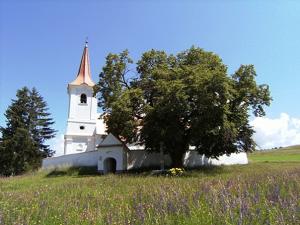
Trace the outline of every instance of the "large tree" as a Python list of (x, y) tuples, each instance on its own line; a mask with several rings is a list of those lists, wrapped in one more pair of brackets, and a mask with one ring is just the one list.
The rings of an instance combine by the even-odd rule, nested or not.
[(129, 143), (136, 142), (144, 144), (148, 151), (163, 151), (171, 156), (173, 166), (182, 166), (182, 158), (186, 151), (192, 146), (200, 153), (217, 159), (220, 155), (243, 151), (254, 151), (255, 145), (252, 136), (254, 130), (249, 124), (249, 111), (253, 112), (255, 116), (261, 116), (265, 114), (263, 107), (270, 104), (271, 99), (268, 85), (257, 85), (255, 79), (256, 73), (253, 65), (243, 65), (232, 75), (228, 75), (226, 66), (216, 54), (195, 47), (191, 48), (176, 55), (168, 55), (163, 51), (152, 50), (144, 53), (134, 68), (127, 51), (118, 54), (109, 54), (106, 63), (100, 75), (100, 80), (96, 88), (108, 127), (108, 131)]
[(39, 167), (42, 159), (48, 156), (52, 156), (54, 152), (45, 143), (45, 141), (55, 136), (55, 131), (50, 127), (54, 122), (50, 117), (46, 103), (36, 89), (29, 90), (27, 86), (17, 91), (16, 98), (8, 108), (5, 113), (6, 119), (6, 127), (0, 127), (2, 135), (0, 143), (0, 174), (5, 175), (16, 175), (31, 169), (35, 169)]

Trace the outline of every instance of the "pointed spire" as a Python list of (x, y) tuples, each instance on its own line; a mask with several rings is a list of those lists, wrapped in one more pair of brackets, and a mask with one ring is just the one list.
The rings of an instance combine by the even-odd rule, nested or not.
[(78, 74), (76, 78), (73, 82), (69, 83), (72, 85), (78, 85), (85, 84), (92, 87), (93, 86), (95, 85), (91, 78), (90, 67), (89, 58), (88, 47), (87, 43), (88, 45), (87, 38), (85, 44), (85, 45), (79, 69)]

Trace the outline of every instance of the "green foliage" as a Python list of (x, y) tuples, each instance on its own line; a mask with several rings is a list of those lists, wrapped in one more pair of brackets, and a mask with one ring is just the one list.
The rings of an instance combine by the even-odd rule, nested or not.
[(38, 158), (40, 157), (39, 152), (34, 142), (30, 136), (28, 130), (21, 128), (17, 128), (10, 138), (5, 138), (1, 146), (0, 155), (1, 153), (0, 162), (1, 166), (0, 167), (2, 175), (6, 175), (19, 174), (25, 171), (35, 168), (39, 165)]
[(126, 79), (126, 74), (130, 71), (128, 67), (133, 61), (129, 58), (127, 49), (118, 55), (109, 53), (106, 59), (106, 64), (103, 68), (103, 72), (100, 73), (99, 78), (100, 78), (98, 86), (95, 86), (95, 93), (100, 92), (101, 96), (99, 100), (99, 106), (108, 111), (111, 107), (111, 104), (117, 100), (120, 96), (123, 90), (130, 87), (129, 86)]
[(190, 146), (194, 146), (198, 152), (209, 157), (217, 158), (222, 155), (243, 151), (249, 152), (254, 150), (255, 144), (252, 138), (254, 131), (250, 125), (248, 113), (251, 109), (255, 116), (263, 116), (265, 112), (263, 107), (269, 105), (271, 100), (268, 85), (257, 85), (255, 80), (256, 74), (253, 65), (242, 65), (231, 77), (227, 73), (227, 68), (216, 54), (195, 47), (191, 48), (176, 55), (169, 55), (162, 51), (151, 50), (143, 54), (138, 62), (135, 70), (129, 69), (133, 63), (129, 56), (128, 51), (124, 51), (118, 55), (109, 54), (105, 65), (100, 75), (100, 80), (95, 90), (100, 93), (99, 98), (106, 122), (108, 126), (107, 130), (126, 142), (144, 144), (146, 149), (150, 151), (162, 151), (171, 156), (173, 167), (182, 167), (182, 157)]
[(31, 91), (25, 87), (17, 91), (16, 100), (12, 100), (12, 104), (7, 108), (5, 115), (7, 120), (6, 123), (6, 127), (2, 127), (0, 128), (2, 135), (0, 146), (0, 174), (8, 176), (9, 175), (16, 175), (29, 170), (39, 168), (42, 158), (53, 155), (53, 151), (45, 143), (45, 141), (53, 137), (55, 132), (50, 126), (54, 123), (50, 117), (46, 103), (34, 87)]
[(53, 155), (54, 154), (53, 150), (50, 149), (49, 145), (45, 145), (45, 140), (48, 140), (54, 137), (55, 137), (55, 130), (50, 127), (54, 124), (54, 121), (50, 117), (50, 113), (47, 112), (48, 110), (46, 102), (44, 101), (42, 97), (37, 91), (34, 87), (30, 93), (30, 102), (28, 112), (29, 112), (29, 116), (28, 127), (32, 137), (35, 143), (37, 143), (39, 150), (40, 150), (43, 157), (48, 157)]

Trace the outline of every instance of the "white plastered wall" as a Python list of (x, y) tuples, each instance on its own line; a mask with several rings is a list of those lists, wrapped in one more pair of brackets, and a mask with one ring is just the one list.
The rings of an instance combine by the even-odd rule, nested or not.
[(98, 163), (98, 160), (100, 153), (99, 151), (93, 151), (91, 152), (86, 152), (74, 154), (65, 155), (56, 157), (54, 157), (43, 159), (42, 166), (42, 168), (47, 169), (51, 169), (65, 167), (96, 167)]
[(191, 150), (186, 153), (184, 157), (184, 165), (191, 168), (200, 166), (205, 165), (225, 165), (244, 164), (248, 164), (248, 159), (247, 154), (243, 152), (239, 153), (233, 153), (228, 156), (227, 155), (223, 155), (221, 156), (217, 159), (208, 158), (203, 155), (199, 155), (196, 150)]
[[(71, 120), (75, 119), (76, 120), (96, 120), (97, 116), (97, 100), (93, 95), (93, 88), (83, 84), (84, 85), (69, 85), (68, 87), (69, 101), (69, 119)], [(87, 98), (87, 103), (80, 103), (80, 98), (81, 94), (86, 94)]]
[[(95, 151), (96, 142), (95, 138), (97, 118), (97, 99), (93, 95), (93, 88), (84, 84), (82, 85), (68, 85), (69, 103), (69, 117), (67, 123), (67, 127), (65, 137), (65, 145), (64, 154), (71, 154), (83, 152), (88, 151)], [(87, 103), (80, 103), (80, 98), (81, 94), (85, 94), (87, 97)]]
[(65, 154), (73, 154), (90, 151), (94, 151), (96, 150), (95, 143), (95, 136), (85, 136), (65, 135)]
[[(197, 154), (197, 151), (192, 150), (187, 152), (184, 156), (184, 166), (190, 168), (208, 165), (225, 165), (244, 164), (248, 164), (248, 159), (246, 153), (234, 153), (229, 156), (224, 155), (216, 159), (206, 158), (205, 156)], [(154, 167), (159, 168), (161, 164), (160, 160), (162, 155), (159, 153), (149, 153), (144, 150), (132, 150), (128, 152), (128, 169), (136, 169), (146, 167), (144, 168), (150, 167)], [(166, 167), (171, 165), (171, 159), (168, 155), (164, 155), (164, 164)]]
[[(102, 147), (97, 151), (86, 152), (74, 154), (65, 155), (57, 157), (47, 158), (43, 160), (42, 167), (45, 168), (68, 167), (93, 166), (97, 166), (99, 171), (103, 171), (103, 163), (106, 158), (115, 158), (117, 162), (116, 168), (118, 172), (119, 171), (130, 169), (136, 169), (146, 167), (160, 167), (160, 153), (150, 153), (150, 154), (145, 151), (140, 150), (136, 150), (126, 151), (123, 146), (108, 146), (106, 147)], [(206, 165), (224, 165), (243, 164), (247, 164), (248, 161), (246, 153), (231, 154), (231, 156), (221, 156), (218, 160), (212, 159), (208, 159), (199, 154), (195, 151), (190, 151), (185, 155), (184, 160), (184, 165), (188, 167), (196, 167)], [(165, 155), (164, 157), (165, 161), (165, 166), (170, 165), (171, 161), (169, 156)]]

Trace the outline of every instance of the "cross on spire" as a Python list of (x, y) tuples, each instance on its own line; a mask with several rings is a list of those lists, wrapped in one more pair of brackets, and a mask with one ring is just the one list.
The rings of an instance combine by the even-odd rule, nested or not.
[(88, 47), (88, 37), (86, 37), (85, 42), (85, 47)]

